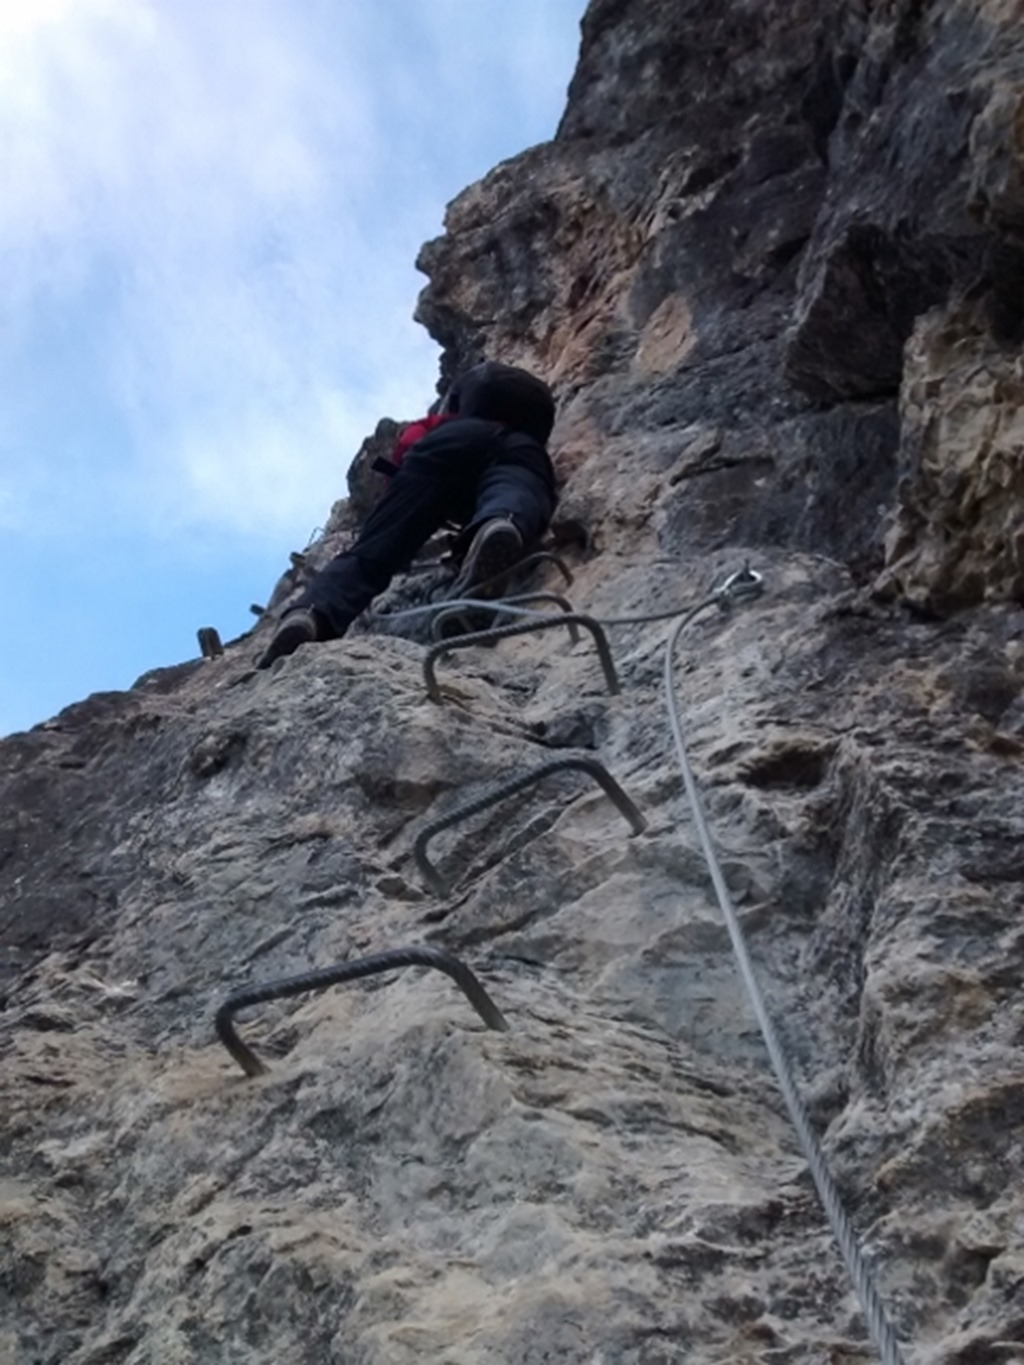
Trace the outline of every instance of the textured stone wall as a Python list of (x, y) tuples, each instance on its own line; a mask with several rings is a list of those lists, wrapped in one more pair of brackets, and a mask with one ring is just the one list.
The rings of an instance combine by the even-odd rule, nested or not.
[(987, 600), (1024, 602), (1024, 363), (1019, 349), (999, 344), (975, 305), (931, 312), (919, 323), (907, 347), (904, 380), (901, 393), (902, 431), (901, 463), (905, 472), (899, 491), (898, 513), (886, 543), (887, 569), (879, 587), (893, 589), (923, 609), (943, 613)]
[[(252, 1362), (481, 1365), (858, 1362), (872, 1359), (861, 1316), (778, 1096), (682, 796), (661, 696), (665, 623), (608, 626), (622, 693), (609, 696), (591, 641), (548, 631), (441, 661), (442, 704), (424, 693), (422, 629), (370, 617), (346, 637), (252, 673), (267, 623), (216, 659), (151, 673), (127, 694), (100, 694), (0, 746), (0, 1227), (0, 1362), (75, 1365)], [(1015, 2), (594, 0), (558, 138), (498, 167), (450, 205), (445, 236), (423, 247), (420, 317), (444, 347), (439, 385), (484, 354), (533, 365), (557, 387), (561, 516), (584, 523), (588, 541), (566, 548), (576, 608), (613, 619), (693, 602), (748, 559), (768, 585), (758, 603), (697, 619), (680, 645), (679, 688), (692, 755), (759, 979), (910, 1362), (979, 1365), (1024, 1360), (1024, 986), (1024, 614), (1021, 609), (1021, 5)], [(238, 1022), (271, 1071), (247, 1081), (214, 1038), (213, 1012), (231, 989), (403, 943), (444, 945), (474, 965), (511, 1024), (508, 1034), (488, 1033), (445, 977), (416, 970), (259, 1007)], [(600, 758), (646, 815), (639, 836), (582, 774), (563, 773), (439, 836), (430, 845), (451, 894), (432, 894), (412, 856), (419, 832), (491, 784), (562, 753)], [(365, 446), (311, 564), (346, 542), (375, 493), (367, 466), (394, 432), (386, 418)], [(439, 591), (430, 575), (397, 583), (380, 610)]]

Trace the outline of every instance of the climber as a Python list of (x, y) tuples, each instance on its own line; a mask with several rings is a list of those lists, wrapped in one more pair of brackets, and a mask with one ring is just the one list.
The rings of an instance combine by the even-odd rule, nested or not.
[(556, 502), (554, 474), (546, 446), (554, 421), (554, 399), (546, 384), (522, 369), (488, 361), (470, 369), (454, 383), (436, 413), (405, 428), (390, 461), (391, 483), (370, 515), (353, 547), (328, 562), (285, 613), (257, 667), (264, 668), (303, 644), (338, 638), (434, 533), (449, 520), (465, 528), (460, 538), (469, 543), (452, 595), (462, 597), (510, 569), (547, 526)]

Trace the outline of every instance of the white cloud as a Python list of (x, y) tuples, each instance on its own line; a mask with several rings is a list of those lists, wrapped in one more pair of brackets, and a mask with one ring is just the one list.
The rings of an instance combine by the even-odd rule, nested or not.
[[(249, 624), (245, 604), (261, 599), (286, 561), (343, 491), (346, 464), (381, 415), (410, 416), (432, 396), (437, 350), (410, 318), (422, 280), (412, 266), (420, 243), (441, 231), (444, 203), (500, 160), (551, 134), (560, 115), (585, 0), (429, 0), (0, 0), (0, 573), (9, 589), (0, 598), (0, 631), (34, 643), (0, 677), (0, 731), (37, 719), (94, 689), (115, 686), (189, 651), (196, 619), (216, 620), (227, 635)], [(113, 599), (134, 625), (112, 638), (106, 613)]]
[[(119, 492), (146, 487), (144, 506), (165, 529), (191, 517), (278, 528), (298, 503), (337, 495), (315, 486), (319, 474), (338, 474), (337, 426), (319, 420), (324, 398), (366, 344), (358, 332), (380, 316), (374, 294), (380, 291), (389, 320), (396, 301), (384, 277), (367, 289), (366, 262), (373, 260), (366, 229), (380, 154), (367, 89), (338, 45), (327, 63), (292, 25), (282, 5), (176, 5), (81, 0), (53, 8), (53, 23), (0, 31), (1, 116), (9, 152), (0, 189), (5, 207), (0, 243), (7, 279), (18, 282), (14, 301), (21, 341), (49, 315), (65, 314), (103, 372), (106, 400), (130, 436)], [(426, 395), (432, 368), (430, 347), (404, 346), (410, 384)], [(291, 469), (300, 489), (287, 497), (280, 486)], [(60, 486), (74, 495), (76, 480), (65, 471)]]
[[(440, 230), (444, 200), (491, 164), (496, 135), (508, 137), (501, 156), (529, 141), (516, 131), (540, 81), (552, 81), (551, 0), (525, 0), (509, 14), (465, 0), (374, 6), (317, 0), (45, 0), (0, 2), (0, 292), (11, 327), (0, 344), (0, 404), (17, 415), (0, 436), (6, 517), (74, 506), (80, 518), (134, 517), (165, 536), (195, 523), (278, 537), (295, 520), (317, 519), (343, 490), (343, 468), (380, 415), (411, 416), (432, 397), (437, 350), (410, 319), (419, 282), (411, 267), (419, 242)], [(571, 65), (562, 51), (562, 87)]]

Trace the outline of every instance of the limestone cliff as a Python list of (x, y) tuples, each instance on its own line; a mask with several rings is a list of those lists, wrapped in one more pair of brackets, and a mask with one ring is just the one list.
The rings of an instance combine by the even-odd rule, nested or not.
[[(263, 626), (217, 659), (151, 674), (129, 693), (98, 695), (0, 746), (3, 1003), (0, 1362), (73, 1365), (250, 1362), (460, 1363), (856, 1362), (874, 1357), (772, 1078), (682, 797), (660, 692), (665, 624), (608, 626), (622, 693), (610, 697), (590, 640), (526, 635), (440, 663), (443, 703), (424, 693), (422, 630), (392, 635), (376, 621), (253, 676)], [(1008, 0), (593, 0), (558, 137), (502, 165), (451, 204), (444, 237), (423, 247), (419, 316), (444, 348), (440, 383), (483, 354), (526, 363), (552, 380), (561, 404), (552, 450), (564, 480), (561, 514), (588, 527), (588, 545), (570, 553), (576, 609), (612, 619), (694, 601), (748, 559), (767, 579), (760, 602), (695, 620), (682, 642), (681, 694), (694, 760), (764, 991), (909, 1360), (974, 1365), (1024, 1360), (1024, 844), (1024, 418), (1024, 6)], [(404, 943), (447, 946), (476, 969), (512, 1027), (489, 1034), (445, 978), (413, 970), (262, 1007), (239, 1024), (272, 1068), (248, 1081), (214, 1039), (213, 1009), (234, 988)], [(566, 772), (440, 836), (432, 850), (451, 892), (431, 893), (412, 858), (422, 828), (495, 782), (563, 753), (599, 757), (649, 821), (635, 837), (599, 790)], [(372, 497), (370, 439), (311, 562), (343, 544)], [(393, 590), (393, 603), (430, 591), (413, 578)]]

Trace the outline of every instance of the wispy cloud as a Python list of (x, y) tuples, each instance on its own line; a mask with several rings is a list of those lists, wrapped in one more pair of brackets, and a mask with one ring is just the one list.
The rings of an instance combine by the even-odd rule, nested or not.
[[(177, 6), (80, 0), (43, 25), (4, 34), (1, 109), (9, 154), (5, 162), (0, 250), (13, 290), (13, 337), (23, 346), (59, 318), (104, 375), (97, 397), (127, 438), (120, 495), (142, 485), (155, 526), (170, 528), (193, 517), (280, 532), (281, 524), (322, 497), (325, 478), (337, 486), (338, 438), (357, 443), (371, 403), (364, 356), (383, 351), (383, 328), (398, 328), (397, 362), (406, 377), (405, 402), (428, 393), (433, 359), (426, 341), (412, 337), (406, 285), (405, 317), (395, 316), (399, 297), (384, 271), (368, 289), (369, 229), (382, 158), (366, 81), (354, 69), (344, 43), (323, 54), (277, 5)], [(95, 484), (76, 490), (63, 469), (60, 487), (77, 498)]]
[[(441, 231), (445, 203), (492, 164), (553, 132), (571, 71), (583, 0), (521, 0), (506, 8), (471, 0), (391, 0), (379, 6), (344, 0), (0, 0), (0, 526), (41, 551), (51, 543), (55, 567), (70, 536), (99, 556), (114, 538), (150, 536), (188, 546), (217, 533), (289, 549), (343, 492), (345, 466), (381, 415), (412, 416), (432, 398), (437, 348), (410, 318), (422, 280), (412, 266), (420, 243)], [(51, 601), (62, 594), (40, 582), (38, 591)]]

